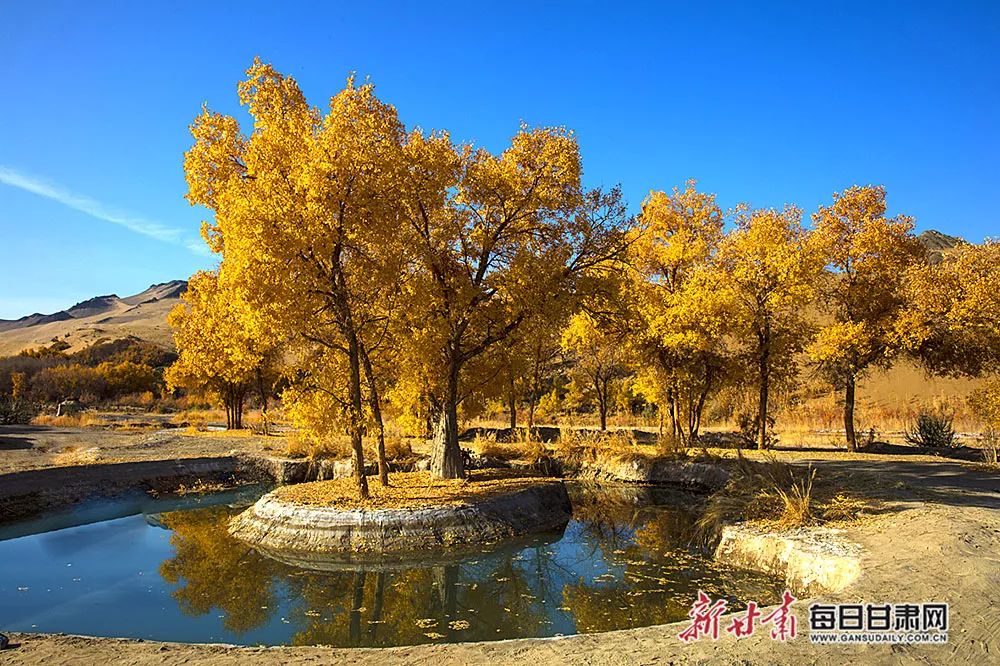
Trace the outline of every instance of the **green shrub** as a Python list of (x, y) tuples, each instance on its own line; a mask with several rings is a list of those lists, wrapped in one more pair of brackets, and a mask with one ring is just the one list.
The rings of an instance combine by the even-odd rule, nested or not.
[(906, 441), (914, 445), (935, 448), (949, 448), (957, 445), (952, 417), (945, 414), (926, 411), (921, 411), (916, 420), (904, 435)]

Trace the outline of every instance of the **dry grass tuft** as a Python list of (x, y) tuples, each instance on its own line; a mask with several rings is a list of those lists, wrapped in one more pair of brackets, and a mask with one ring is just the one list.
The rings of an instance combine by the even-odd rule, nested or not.
[(982, 449), (983, 463), (988, 467), (992, 469), (1000, 469), (1000, 437), (997, 432), (991, 430), (984, 434), (982, 441)]
[(95, 447), (85, 449), (72, 445), (64, 448), (53, 456), (53, 463), (58, 466), (74, 466), (94, 464), (97, 460), (99, 455), (99, 449)]
[(826, 478), (818, 477), (817, 470), (810, 465), (804, 466), (781, 462), (769, 457), (760, 462), (752, 461), (738, 454), (731, 469), (730, 479), (726, 486), (715, 493), (709, 498), (702, 516), (698, 522), (698, 534), (706, 541), (715, 540), (724, 524), (735, 522), (757, 522), (774, 529), (786, 529), (832, 521), (852, 521), (875, 509), (877, 501), (844, 487), (848, 485), (847, 478), (831, 475)]
[(198, 429), (202, 429), (213, 423), (218, 424), (226, 424), (226, 415), (223, 410), (215, 409), (188, 409), (183, 411), (175, 413), (171, 418), (171, 422), (178, 425), (186, 423), (191, 427)]
[(813, 500), (812, 493), (816, 473), (816, 469), (811, 469), (811, 474), (805, 479), (792, 480), (789, 487), (783, 487), (779, 484), (774, 484), (773, 488), (782, 501), (783, 505), (783, 510), (777, 521), (778, 525), (784, 527), (791, 527), (807, 525), (813, 522), (812, 505)]
[(842, 493), (837, 493), (827, 501), (821, 510), (822, 521), (830, 522), (851, 521), (856, 519), (863, 514), (869, 511), (872, 507), (872, 501)]
[(550, 458), (548, 449), (545, 444), (537, 440), (533, 440), (524, 443), (522, 452), (520, 458), (527, 461), (532, 464), (538, 464)]
[(48, 415), (39, 415), (32, 419), (32, 424), (37, 425), (57, 427), (103, 427), (108, 425), (106, 421), (94, 413), (88, 412), (82, 412), (77, 414), (60, 416)]
[(550, 453), (545, 445), (526, 428), (517, 429), (514, 440), (507, 442), (498, 442), (495, 433), (489, 432), (478, 432), (471, 444), (473, 450), (481, 456), (503, 461), (520, 460), (533, 464), (550, 457)]
[(416, 459), (410, 442), (398, 436), (388, 436), (385, 440), (385, 447), (386, 459), (391, 462), (403, 463), (404, 462), (411, 462)]

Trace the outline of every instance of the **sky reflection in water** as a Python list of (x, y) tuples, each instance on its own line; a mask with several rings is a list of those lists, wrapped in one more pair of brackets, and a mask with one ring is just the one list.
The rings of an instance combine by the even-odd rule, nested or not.
[(144, 506), (145, 513), (0, 541), (0, 630), (57, 632), (189, 642), (361, 646), (407, 645), (425, 642), (487, 640), (603, 631), (683, 620), (698, 589), (729, 600), (732, 609), (742, 608), (746, 601), (774, 602), (782, 591), (780, 582), (758, 574), (720, 567), (690, 542), (697, 504), (686, 494), (661, 489), (573, 485), (574, 516), (563, 532), (457, 561), (383, 570), (310, 571), (267, 558), (228, 536), (225, 523), (248, 499), (230, 494), (199, 499), (180, 511), (176, 503)]

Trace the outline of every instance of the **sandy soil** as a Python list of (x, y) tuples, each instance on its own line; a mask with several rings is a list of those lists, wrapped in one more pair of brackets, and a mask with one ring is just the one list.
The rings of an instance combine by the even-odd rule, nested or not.
[[(819, 467), (866, 476), (876, 473), (897, 479), (901, 496), (880, 517), (849, 527), (846, 536), (864, 547), (863, 574), (857, 583), (840, 593), (822, 597), (823, 601), (913, 602), (932, 601), (951, 603), (949, 644), (938, 646), (834, 646), (810, 644), (806, 630), (807, 604), (803, 599), (795, 604), (801, 635), (789, 643), (778, 643), (761, 631), (746, 639), (703, 640), (685, 645), (676, 637), (685, 625), (679, 624), (562, 638), (373, 649), (309, 648), (248, 648), (214, 645), (190, 645), (52, 635), (11, 635), (17, 648), (0, 653), (0, 664), (235, 664), (239, 663), (276, 664), (341, 663), (360, 664), (615, 664), (732, 663), (755, 664), (840, 664), (851, 661), (867, 664), (933, 663), (997, 664), (1000, 652), (1000, 476), (982, 467), (942, 460), (900, 456), (867, 456), (853, 460), (846, 456), (811, 452), (793, 457), (800, 461), (808, 459)], [(231, 438), (171, 438), (144, 445), (134, 436), (101, 435), (104, 446), (122, 456), (211, 455), (210, 451), (228, 451), (240, 445)], [(44, 466), (46, 453), (0, 446), (0, 457), (7, 469)], [(0, 443), (16, 437), (34, 444), (69, 442), (78, 432), (32, 432), (16, 434), (0, 428)]]
[(268, 447), (284, 452), (284, 441), (277, 437), (265, 438), (245, 433), (211, 432), (190, 433), (183, 429), (162, 430), (148, 433), (131, 433), (95, 428), (69, 428), (27, 425), (23, 426), (0, 426), (0, 474), (64, 465), (111, 462), (130, 462), (229, 455), (232, 451), (263, 452)]

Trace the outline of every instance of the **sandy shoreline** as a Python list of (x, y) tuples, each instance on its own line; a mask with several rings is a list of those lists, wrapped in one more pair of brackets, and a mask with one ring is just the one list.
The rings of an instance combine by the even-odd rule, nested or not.
[[(996, 508), (926, 506), (908, 508), (890, 518), (891, 530), (882, 520), (849, 533), (865, 548), (865, 574), (858, 583), (840, 594), (822, 596), (822, 601), (946, 601), (951, 604), (951, 630), (949, 643), (941, 646), (812, 646), (804, 632), (792, 642), (779, 643), (760, 631), (745, 639), (702, 640), (684, 645), (677, 637), (684, 623), (553, 639), (526, 639), (496, 642), (351, 649), (314, 647), (247, 648), (216, 645), (193, 645), (55, 635), (11, 634), (20, 647), (0, 653), (0, 663), (39, 664), (236, 664), (240, 663), (277, 664), (339, 663), (348, 664), (569, 664), (740, 663), (755, 664), (788, 663), (839, 664), (851, 659), (867, 664), (936, 663), (986, 664), (995, 659), (1000, 645), (1000, 616), (996, 604), (1000, 587), (1000, 525)], [(794, 605), (803, 627), (807, 604), (802, 599)], [(907, 545), (894, 555), (889, 547)]]
[[(903, 456), (846, 460), (841, 456), (826, 460), (817, 455), (816, 466), (870, 473), (874, 470), (897, 477), (906, 498), (892, 504), (884, 515), (848, 528), (845, 536), (863, 547), (861, 578), (841, 593), (818, 596), (823, 602), (948, 602), (951, 606), (949, 643), (935, 646), (835, 646), (810, 644), (806, 631), (808, 602), (801, 600), (794, 606), (800, 625), (800, 636), (787, 644), (773, 641), (764, 630), (744, 639), (701, 640), (687, 645), (676, 638), (684, 623), (551, 639), (523, 639), (498, 642), (425, 645), (393, 648), (249, 647), (180, 644), (42, 634), (9, 634), (17, 648), (0, 652), (0, 664), (167, 664), (214, 663), (297, 664), (318, 663), (373, 664), (399, 663), (488, 664), (779, 663), (838, 664), (853, 660), (863, 664), (946, 663), (978, 664), (995, 662), (1000, 652), (1000, 476), (970, 465), (941, 461), (908, 460)], [(219, 441), (218, 455), (233, 448), (234, 441)], [(156, 447), (160, 456), (171, 453), (169, 445)]]

